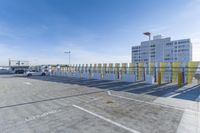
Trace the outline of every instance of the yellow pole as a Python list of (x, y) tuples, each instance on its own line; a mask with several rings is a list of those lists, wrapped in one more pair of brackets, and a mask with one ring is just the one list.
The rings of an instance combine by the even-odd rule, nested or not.
[(181, 72), (178, 72), (178, 87), (182, 87), (182, 84), (183, 80), (182, 77), (183, 79), (182, 74)]
[(162, 76), (161, 71), (159, 71), (158, 74), (158, 85), (161, 85), (161, 80), (162, 78), (161, 74)]

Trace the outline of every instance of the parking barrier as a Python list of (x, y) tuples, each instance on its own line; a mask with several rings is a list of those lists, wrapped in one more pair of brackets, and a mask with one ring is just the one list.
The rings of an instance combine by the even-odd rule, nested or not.
[[(91, 65), (93, 64), (71, 65), (72, 66), (64, 65), (53, 65), (49, 67), (48, 68), (51, 76), (61, 76), (72, 77), (81, 78), (94, 79), (103, 80), (101, 79), (110, 80), (119, 80), (132, 82), (139, 81), (145, 81), (149, 79), (149, 68), (148, 64), (142, 63), (134, 63), (136, 64), (131, 63), (129, 64), (125, 63), (121, 64), (119, 63), (115, 63), (114, 65), (111, 63), (107, 64), (106, 63), (102, 64), (97, 64)], [(200, 73), (200, 69), (197, 67), (200, 67), (200, 62), (191, 62), (185, 63), (175, 62), (169, 63), (171, 62), (162, 62), (158, 63), (151, 63), (150, 70), (150, 76), (155, 77), (152, 79), (153, 83), (157, 82), (159, 84), (173, 82), (173, 83), (177, 83), (179, 87), (183, 86), (186, 82), (189, 84), (193, 82), (194, 76), (194, 75), (198, 75), (195, 73)]]

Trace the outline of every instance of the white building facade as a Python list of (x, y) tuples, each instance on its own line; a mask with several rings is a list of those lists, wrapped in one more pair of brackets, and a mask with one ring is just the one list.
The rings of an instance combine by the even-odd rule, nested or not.
[(192, 44), (190, 39), (186, 39), (171, 41), (171, 39), (170, 37), (164, 38), (160, 35), (153, 37), (153, 40), (145, 41), (141, 42), (141, 45), (139, 46), (133, 46), (132, 49), (132, 63), (138, 63), (142, 62), (144, 63), (153, 62), (177, 62), (175, 61), (182, 62), (187, 62), (192, 60)]

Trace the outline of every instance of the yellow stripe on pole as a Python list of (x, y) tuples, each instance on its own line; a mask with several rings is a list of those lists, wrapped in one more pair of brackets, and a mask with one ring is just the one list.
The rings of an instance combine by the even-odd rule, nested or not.
[(180, 67), (181, 63), (179, 62), (173, 62), (172, 65), (172, 82), (175, 83), (177, 82), (178, 74), (180, 71)]
[(126, 73), (127, 63), (122, 63), (122, 74)]
[(159, 69), (158, 74), (158, 85), (161, 85), (162, 80), (161, 76), (162, 78), (161, 71)]
[(182, 74), (181, 72), (178, 72), (178, 87), (182, 87), (183, 83), (183, 79)]
[(129, 74), (133, 74), (134, 68), (134, 64), (133, 63), (129, 63)]
[(200, 63), (200, 62), (196, 62), (193, 61), (189, 62), (188, 63), (188, 74), (187, 83), (190, 84), (192, 83), (192, 80), (196, 71), (198, 66)]
[(119, 76), (119, 68), (120, 64), (118, 63), (116, 63), (115, 66), (115, 72), (117, 79), (121, 78)]
[(161, 84), (162, 82), (166, 68), (167, 64), (166, 62), (160, 62), (160, 71), (159, 69), (161, 76), (160, 74), (161, 78)]
[(101, 64), (98, 64), (98, 73), (101, 73)]
[(115, 72), (119, 73), (117, 72), (119, 72), (119, 68), (120, 64), (118, 63), (116, 63), (115, 66)]
[(109, 63), (109, 68), (108, 69), (109, 73), (112, 73), (113, 71), (113, 64), (111, 63)]

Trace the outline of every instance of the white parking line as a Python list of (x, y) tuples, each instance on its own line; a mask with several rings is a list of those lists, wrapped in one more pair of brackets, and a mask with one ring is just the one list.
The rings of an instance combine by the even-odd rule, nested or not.
[(29, 82), (24, 82), (24, 84), (29, 85), (33, 85)]
[(104, 117), (104, 116), (99, 115), (88, 110), (76, 105), (72, 105), (72, 106), (81, 110), (90, 114), (99, 118), (112, 124), (124, 129), (132, 133), (140, 133), (140, 132), (133, 129), (127, 127), (121, 124), (116, 122)]
[(117, 95), (112, 94), (110, 91), (107, 91), (108, 95), (114, 97), (116, 97), (129, 100), (135, 101), (148, 104), (161, 106), (175, 109), (183, 111), (185, 110), (182, 108), (180, 108), (168, 105), (165, 105), (157, 103), (148, 102), (136, 99), (125, 97)]
[[(182, 87), (182, 88), (178, 90), (181, 91), (169, 96), (169, 94), (164, 95), (164, 96), (168, 96), (168, 97), (172, 98), (181, 94), (182, 93), (186, 93), (192, 90), (188, 88), (190, 88), (195, 89), (199, 87), (200, 86), (188, 86), (190, 87), (185, 86), (187, 87)], [(198, 99), (197, 98), (197, 100), (198, 100)]]
[(109, 96), (116, 97), (120, 98), (134, 101), (148, 104), (153, 105), (155, 105), (163, 107), (175, 109), (183, 111), (185, 111), (185, 110), (193, 113), (197, 113), (200, 114), (200, 111), (195, 111), (190, 109), (186, 109), (179, 107), (177, 107), (169, 105), (162, 104), (153, 102), (148, 102), (136, 99), (126, 97), (113, 94), (109, 91), (107, 91), (107, 93)]

